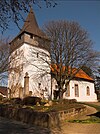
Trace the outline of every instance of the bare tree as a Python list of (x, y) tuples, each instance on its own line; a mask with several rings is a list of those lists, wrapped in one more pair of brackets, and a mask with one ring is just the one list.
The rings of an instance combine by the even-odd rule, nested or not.
[(54, 1), (56, 0), (42, 0), (44, 1), (38, 0), (0, 0), (0, 26), (2, 29), (2, 31), (7, 30), (5, 29), (9, 28), (10, 21), (11, 22), (13, 21), (20, 29), (19, 25), (19, 21), (22, 20), (24, 20), (23, 15), (22, 16), (23, 12), (25, 13), (29, 11), (29, 8), (33, 6), (34, 5), (36, 5), (41, 8), (43, 6), (41, 5), (46, 5), (46, 7), (55, 7), (56, 4), (58, 4)]
[(96, 91), (99, 90), (100, 90), (100, 67), (99, 65), (98, 72), (95, 76), (95, 87)]
[[(21, 72), (23, 72), (23, 66), (25, 61), (24, 52), (22, 49), (17, 49), (14, 51), (10, 51), (9, 60), (8, 65), (9, 63), (8, 70), (8, 74), (9, 72), (8, 79), (8, 85), (9, 89), (8, 94), (9, 98), (12, 97), (16, 97), (14, 96), (20, 97), (22, 96), (23, 88), (21, 84), (21, 80), (22, 80), (24, 76), (22, 75), (25, 75)], [(12, 50), (11, 47), (13, 46), (10, 46), (10, 50)]]
[[(9, 91), (11, 96), (13, 96), (16, 92), (18, 89), (18, 94), (22, 89), (20, 82), (21, 78), (22, 80), (21, 75), (21, 73), (23, 69), (23, 65), (24, 63), (19, 64), (22, 59), (20, 58), (23, 58), (23, 51), (19, 50), (15, 50), (17, 51), (11, 53), (10, 51), (10, 47), (9, 43), (10, 39), (8, 38), (1, 38), (0, 41), (0, 85), (3, 86), (1, 85), (5, 86), (3, 85), (7, 86), (8, 82), (10, 86), (9, 85), (10, 89), (8, 90), (12, 89), (13, 90)], [(8, 80), (10, 78), (11, 79), (10, 84)], [(8, 78), (8, 74), (9, 74), (9, 78)]]
[(9, 42), (8, 44), (9, 39), (0, 39), (0, 78), (1, 84), (0, 82), (1, 86), (3, 81), (3, 84), (7, 84), (4, 82), (8, 82), (7, 81), (8, 72), (7, 74), (9, 63)]
[(66, 90), (71, 79), (72, 80), (78, 72), (82, 67), (83, 66), (93, 67), (98, 59), (98, 53), (93, 50), (92, 47), (93, 43), (92, 42), (89, 38), (89, 36), (86, 30), (85, 30), (76, 22), (62, 21), (62, 20), (60, 21), (51, 21), (44, 25), (44, 30), (49, 37), (50, 37), (51, 41), (50, 53), (51, 55), (51, 64), (52, 74), (56, 80), (58, 85), (59, 91), (59, 97), (62, 98), (63, 94)]

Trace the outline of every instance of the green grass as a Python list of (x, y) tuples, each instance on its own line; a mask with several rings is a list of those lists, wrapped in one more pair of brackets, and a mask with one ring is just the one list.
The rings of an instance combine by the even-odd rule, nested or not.
[(68, 109), (74, 108), (79, 109), (84, 107), (84, 105), (76, 103), (72, 103), (74, 104), (58, 104), (50, 106), (42, 106), (44, 105), (36, 106), (25, 106), (25, 107), (33, 109), (35, 111), (37, 111), (40, 112), (38, 111), (43, 112), (56, 112), (66, 110), (70, 110)]
[(87, 105), (93, 107), (98, 111), (100, 111), (100, 106), (94, 104), (88, 103), (78, 103), (81, 104)]
[(100, 118), (94, 116), (92, 117), (88, 118), (90, 119), (82, 120), (71, 120), (65, 122), (76, 123), (84, 123), (88, 124), (93, 123), (100, 123)]
[[(66, 122), (77, 123), (88, 123), (86, 124), (95, 123), (100, 123), (100, 118), (95, 116), (91, 116), (89, 119), (83, 120), (70, 120)], [(99, 112), (100, 112), (100, 106), (96, 105), (97, 104), (87, 103), (78, 103), (81, 104), (87, 105), (93, 107)]]

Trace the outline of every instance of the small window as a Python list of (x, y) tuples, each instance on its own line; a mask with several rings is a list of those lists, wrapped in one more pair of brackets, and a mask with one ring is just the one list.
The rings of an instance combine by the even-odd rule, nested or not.
[(55, 90), (58, 90), (58, 85), (55, 85)]
[(15, 56), (17, 56), (17, 51), (15, 51)]
[(41, 84), (42, 83), (38, 83), (38, 88), (40, 88)]
[(37, 59), (39, 57), (39, 53), (37, 53)]
[(19, 39), (21, 39), (21, 35), (20, 34)]
[(79, 97), (79, 91), (78, 84), (75, 84), (75, 97)]
[(31, 33), (30, 38), (33, 39), (33, 34), (32, 35)]
[(88, 85), (86, 90), (88, 91), (86, 91), (87, 93), (86, 92), (87, 96), (90, 96), (90, 89)]
[(45, 91), (47, 92), (47, 87), (45, 87)]
[(32, 91), (29, 91), (29, 95), (32, 96)]

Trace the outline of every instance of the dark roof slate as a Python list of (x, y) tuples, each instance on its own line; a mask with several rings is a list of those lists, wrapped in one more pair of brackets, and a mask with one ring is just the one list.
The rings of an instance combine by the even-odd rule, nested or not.
[(37, 23), (34, 12), (33, 11), (31, 7), (30, 10), (30, 11), (25, 21), (21, 31), (20, 31), (19, 35), (23, 33), (24, 32), (32, 34), (40, 37), (48, 39), (47, 38), (47, 37), (45, 33), (41, 30), (40, 29)]

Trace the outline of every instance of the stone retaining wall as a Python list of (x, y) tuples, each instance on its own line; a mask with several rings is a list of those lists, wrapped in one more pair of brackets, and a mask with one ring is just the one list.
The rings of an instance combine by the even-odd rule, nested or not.
[(20, 108), (22, 107), (14, 108), (13, 106), (7, 105), (0, 105), (0, 116), (6, 117), (12, 119), (26, 123), (31, 124), (32, 124), (44, 127), (56, 127), (54, 126), (58, 127), (57, 126), (59, 127), (60, 122), (66, 119), (68, 120), (70, 119), (74, 119), (72, 118), (81, 114), (85, 114), (83, 113), (86, 112), (86, 108), (85, 107), (81, 108), (82, 107), (78, 108), (72, 108), (67, 110), (56, 112), (36, 112), (29, 108)]

